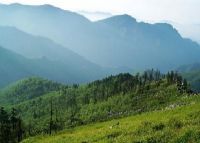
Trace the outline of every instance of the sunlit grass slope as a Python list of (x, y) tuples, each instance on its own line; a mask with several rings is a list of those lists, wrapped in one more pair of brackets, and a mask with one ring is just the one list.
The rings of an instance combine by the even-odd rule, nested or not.
[(23, 143), (94, 143), (92, 142), (99, 143), (146, 143), (196, 143), (200, 142), (200, 96), (192, 96), (188, 97), (186, 96), (181, 100), (187, 100), (188, 104), (180, 107), (176, 107), (172, 105), (162, 110), (145, 113), (139, 115), (127, 117), (106, 122), (96, 123), (78, 127), (60, 132), (51, 136), (46, 135), (29, 138), (23, 141)]

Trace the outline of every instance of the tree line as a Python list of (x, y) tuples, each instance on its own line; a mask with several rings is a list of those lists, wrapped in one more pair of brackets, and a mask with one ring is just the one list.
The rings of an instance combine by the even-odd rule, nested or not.
[(24, 129), (23, 130), (23, 125), (22, 121), (15, 108), (12, 108), (11, 112), (7, 112), (3, 107), (0, 107), (0, 143), (17, 143), (21, 141), (23, 137)]
[(185, 79), (179, 74), (177, 73), (179, 72), (170, 71), (172, 72), (168, 72), (166, 75), (167, 83), (169, 84), (176, 83), (177, 85), (177, 87), (178, 91), (182, 93), (185, 92), (191, 93), (192, 92), (186, 79)]

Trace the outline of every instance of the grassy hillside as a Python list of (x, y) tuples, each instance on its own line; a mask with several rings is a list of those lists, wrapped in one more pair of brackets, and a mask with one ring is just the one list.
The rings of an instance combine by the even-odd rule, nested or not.
[[(72, 96), (67, 98), (66, 95), (60, 95), (59, 92), (54, 92), (44, 95), (41, 97), (21, 103), (16, 106), (20, 111), (24, 121), (27, 126), (31, 126), (31, 134), (34, 135), (40, 133), (48, 133), (49, 129), (50, 111), (51, 101), (53, 101), (53, 121), (57, 127), (53, 130), (60, 130), (64, 128), (70, 128), (76, 126), (93, 122), (109, 120), (115, 118), (126, 116), (154, 110), (158, 110), (171, 104), (175, 103), (178, 105), (186, 104), (183, 102), (177, 102), (182, 95), (175, 91), (176, 87), (174, 86), (170, 86), (163, 90), (164, 87), (157, 90), (152, 90), (150, 94), (146, 95), (147, 94), (142, 94), (140, 99), (135, 93), (129, 93), (124, 95), (122, 94), (117, 94), (107, 99), (102, 101), (96, 101), (95, 103), (91, 97), (90, 102), (91, 103), (83, 104), (82, 99), (83, 101), (84, 94), (80, 94), (82, 90), (69, 89), (67, 96)], [(77, 98), (72, 97), (77, 95)]]
[[(173, 104), (180, 106), (188, 103), (182, 102), (182, 97), (188, 95), (187, 90), (181, 85), (179, 85), (179, 76), (172, 72), (166, 76), (157, 71), (149, 70), (140, 75), (121, 74), (113, 76), (84, 85), (78, 86), (80, 85), (67, 86), (61, 85), (48, 81), (36, 78), (23, 80), (6, 89), (1, 97), (1, 101), (9, 108), (13, 107), (17, 108), (24, 122), (26, 129), (26, 135), (37, 135), (43, 133), (49, 133), (49, 128), (50, 120), (51, 118), (52, 132), (94, 122), (110, 120), (116, 118), (128, 116), (161, 109)], [(49, 117), (51, 113), (53, 117)]]
[(200, 109), (200, 98), (197, 96), (189, 97), (184, 97), (180, 98), (186, 101), (191, 103), (186, 106), (174, 108), (173, 104), (165, 108), (161, 111), (156, 111), (145, 113), (138, 115), (124, 118), (120, 119), (116, 119), (111, 121), (86, 125), (63, 131), (51, 136), (44, 135), (26, 139), (23, 143), (74, 143), (110, 143), (146, 143), (196, 143), (200, 141), (200, 115), (199, 117)]
[[(77, 85), (75, 84), (71, 86), (63, 85), (39, 78), (33, 78), (22, 80), (6, 88), (0, 96), (1, 102), (9, 110), (14, 107), (23, 121), (23, 137), (26, 138), (31, 136), (35, 136), (43, 134), (53, 134), (65, 129), (74, 130), (72, 129), (79, 126), (88, 125), (92, 123), (108, 121), (110, 120), (151, 112), (188, 105), (199, 100), (198, 98), (194, 99), (195, 98), (187, 86), (187, 82), (179, 75), (173, 71), (165, 75), (156, 70), (149, 70), (141, 74), (132, 75), (127, 73), (112, 76), (83, 85)], [(112, 138), (120, 134), (124, 134), (127, 132), (122, 132), (114, 134), (107, 133), (108, 138)], [(115, 126), (119, 126), (118, 122)]]

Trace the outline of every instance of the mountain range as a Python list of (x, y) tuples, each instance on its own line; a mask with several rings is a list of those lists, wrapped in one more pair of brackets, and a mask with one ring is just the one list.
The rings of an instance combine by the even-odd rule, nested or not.
[(0, 87), (6, 86), (7, 85), (18, 80), (28, 77), (35, 76), (47, 78), (56, 81), (70, 84), (77, 83), (81, 83), (86, 82), (102, 77), (106, 75), (102, 68), (94, 65), (89, 62), (82, 63), (83, 64), (88, 64), (86, 65), (81, 65), (81, 63), (75, 63), (70, 63), (70, 61), (66, 61), (66, 63), (57, 61), (53, 61), (43, 57), (44, 58), (33, 59), (29, 59), (19, 54), (4, 48), (0, 48)]
[(90, 61), (101, 66), (114, 68), (125, 67), (139, 70), (143, 70), (149, 68), (157, 68), (165, 71), (173, 69), (184, 64), (189, 64), (200, 61), (199, 53), (200, 51), (200, 46), (195, 42), (189, 39), (182, 38), (178, 31), (169, 24), (164, 23), (150, 24), (142, 22), (137, 22), (137, 20), (128, 15), (120, 15), (111, 17), (100, 21), (92, 22), (79, 14), (61, 9), (50, 5), (32, 6), (17, 4), (13, 4), (9, 5), (0, 5), (0, 25), (9, 26), (13, 26), (25, 32), (35, 35), (42, 36), (48, 38), (78, 54)]
[(110, 74), (115, 74), (121, 72), (131, 72), (140, 71), (151, 68), (155, 68), (159, 69), (163, 72), (170, 70), (176, 69), (182, 65), (189, 65), (200, 61), (199, 52), (200, 54), (200, 46), (192, 40), (183, 38), (172, 25), (165, 23), (150, 24), (138, 21), (129, 15), (117, 15), (103, 20), (92, 22), (83, 16), (79, 14), (61, 9), (50, 5), (33, 6), (27, 5), (16, 4), (4, 5), (0, 3), (0, 44), (2, 53), (1, 60), (1, 86), (28, 76), (39, 76), (60, 82), (69, 83), (80, 83), (87, 82), (104, 77)]

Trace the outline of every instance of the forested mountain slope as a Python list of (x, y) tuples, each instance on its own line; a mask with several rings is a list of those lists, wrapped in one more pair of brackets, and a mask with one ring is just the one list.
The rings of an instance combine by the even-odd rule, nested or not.
[[(85, 85), (76, 85), (70, 86), (62, 85), (49, 81), (37, 78), (25, 79), (3, 90), (1, 97), (2, 105), (5, 105), (8, 109), (12, 107), (17, 108), (24, 122), (27, 131), (25, 136), (36, 135), (43, 133), (55, 132), (60, 130), (94, 122), (103, 121), (126, 116), (133, 115), (156, 110), (160, 110), (169, 106), (180, 106), (191, 103), (183, 98), (188, 96), (190, 91), (187, 86), (187, 83), (177, 73), (171, 72), (166, 75), (160, 74), (160, 71), (149, 70), (141, 74), (133, 75), (126, 73), (108, 77), (102, 80), (98, 80)], [(51, 128), (49, 131), (49, 124)]]

